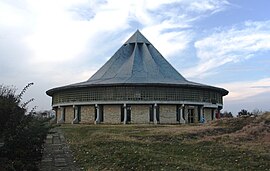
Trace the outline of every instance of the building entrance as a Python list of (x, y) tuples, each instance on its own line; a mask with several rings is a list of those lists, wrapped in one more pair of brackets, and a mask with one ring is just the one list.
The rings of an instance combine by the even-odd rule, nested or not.
[(103, 113), (104, 109), (103, 111), (103, 105), (97, 105), (99, 106), (95, 108), (95, 121), (97, 118), (97, 114), (99, 110), (99, 122), (104, 122), (104, 111)]
[(188, 123), (194, 123), (194, 109), (188, 109)]
[(156, 119), (158, 123), (160, 122), (159, 111), (159, 107), (157, 106), (155, 107), (154, 105), (150, 105), (149, 110), (149, 118), (150, 122), (154, 122), (154, 108), (156, 108)]
[[(127, 118), (126, 122), (129, 123), (131, 122), (131, 106), (130, 105), (126, 105), (127, 114)], [(124, 120), (124, 112), (125, 108), (123, 105), (121, 108), (121, 122), (125, 121)]]

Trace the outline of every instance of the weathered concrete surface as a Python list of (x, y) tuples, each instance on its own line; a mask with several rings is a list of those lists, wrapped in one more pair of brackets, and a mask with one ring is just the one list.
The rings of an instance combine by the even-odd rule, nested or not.
[(118, 124), (121, 123), (121, 105), (105, 105), (104, 108), (104, 122), (107, 123), (117, 124), (118, 122)]
[(159, 106), (160, 112), (160, 123), (173, 124), (175, 124), (177, 122), (176, 119), (176, 105), (161, 105)]
[(44, 150), (42, 160), (40, 166), (40, 170), (43, 171), (77, 171), (81, 170), (79, 168), (75, 166), (73, 157), (68, 145), (67, 144), (63, 135), (59, 129), (56, 128), (51, 131), (52, 133), (48, 135), (44, 146)]
[(149, 105), (131, 105), (131, 123), (148, 123), (150, 122), (149, 115)]
[(65, 107), (65, 123), (70, 123), (68, 124), (72, 123), (72, 122), (74, 118), (74, 110), (73, 106), (67, 106), (69, 107)]
[(95, 119), (95, 106), (93, 105), (90, 105), (86, 106), (81, 106), (81, 122), (79, 123), (94, 123)]

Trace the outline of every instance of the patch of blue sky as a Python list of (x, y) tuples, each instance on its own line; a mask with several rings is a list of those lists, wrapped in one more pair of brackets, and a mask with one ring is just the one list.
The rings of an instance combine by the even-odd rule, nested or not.
[(230, 6), (225, 10), (227, 11), (222, 11), (201, 19), (196, 24), (200, 25), (200, 28), (205, 29), (211, 29), (217, 27), (224, 27), (236, 25), (243, 22), (248, 21), (260, 21), (269, 20), (270, 15), (269, 11), (270, 1), (266, 0), (254, 1), (249, 1), (248, 4), (246, 0), (242, 0), (235, 1), (231, 1), (231, 2)]
[(191, 45), (186, 49), (180, 53), (176, 54), (172, 57), (167, 59), (180, 73), (182, 69), (183, 70), (192, 67), (197, 64), (198, 60), (198, 56), (197, 58), (196, 53), (194, 46)]
[(213, 73), (210, 77), (204, 78), (201, 79), (207, 82), (215, 84), (217, 83), (221, 83), (245, 81), (255, 80), (262, 79), (269, 77), (270, 77), (270, 70), (269, 65), (270, 67), (270, 62), (269, 53), (263, 53), (259, 55), (257, 55), (247, 60), (244, 60), (240, 62), (234, 63), (228, 63), (224, 65), (209, 71)]

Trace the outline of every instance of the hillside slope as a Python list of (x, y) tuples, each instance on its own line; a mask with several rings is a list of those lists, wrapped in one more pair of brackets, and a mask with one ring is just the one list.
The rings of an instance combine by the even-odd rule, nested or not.
[(77, 163), (85, 170), (234, 170), (269, 170), (270, 166), (270, 148), (269, 133), (270, 113), (266, 113), (260, 117), (235, 118), (218, 120), (201, 125), (65, 125), (61, 127), (73, 151)]

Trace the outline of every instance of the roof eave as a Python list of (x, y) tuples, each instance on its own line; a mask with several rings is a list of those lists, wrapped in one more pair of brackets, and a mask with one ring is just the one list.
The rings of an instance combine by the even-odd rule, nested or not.
[(121, 86), (160, 86), (165, 87), (163, 86), (170, 87), (182, 87), (193, 88), (208, 89), (217, 91), (222, 93), (223, 96), (229, 95), (227, 94), (230, 92), (225, 89), (217, 87), (205, 85), (201, 84), (201, 85), (181, 84), (174, 84), (156, 83), (117, 83), (115, 84), (96, 84), (78, 85), (71, 85), (59, 87), (53, 88), (46, 91), (46, 94), (50, 96), (53, 96), (54, 93), (65, 90), (70, 90), (79, 88), (98, 87), (102, 87)]

